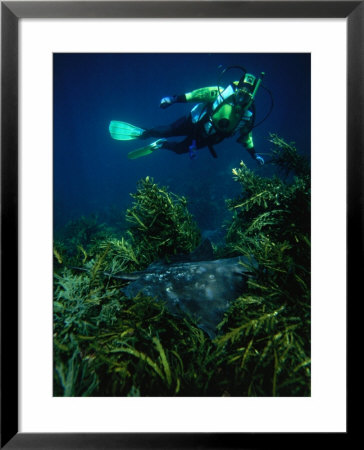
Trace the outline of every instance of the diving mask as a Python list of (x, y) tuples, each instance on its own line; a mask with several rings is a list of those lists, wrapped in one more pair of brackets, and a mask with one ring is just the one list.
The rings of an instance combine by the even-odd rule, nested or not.
[(251, 74), (246, 72), (239, 82), (236, 94), (236, 100), (238, 105), (244, 108), (246, 108), (250, 106), (254, 99), (260, 84), (261, 84), (264, 74), (262, 71), (260, 79)]

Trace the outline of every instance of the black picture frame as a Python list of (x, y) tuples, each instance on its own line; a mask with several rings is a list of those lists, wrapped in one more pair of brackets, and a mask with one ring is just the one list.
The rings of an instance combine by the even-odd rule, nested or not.
[[(159, 1), (64, 1), (51, 2), (47, 1), (1, 1), (1, 229), (1, 448), (18, 449), (89, 449), (200, 448), (259, 448), (297, 444), (297, 435), (285, 435), (285, 441), (277, 434), (209, 433), (94, 433), (50, 433), (18, 433), (18, 291), (18, 182), (18, 80), (19, 76), (18, 61), (19, 44), (18, 37), (18, 21), (23, 18), (230, 18), (345, 18), (347, 22), (347, 249), (347, 303), (355, 288), (355, 281), (363, 276), (363, 184), (361, 175), (363, 170), (364, 117), (364, 1)], [(348, 423), (347, 433), (337, 433), (335, 444), (340, 445), (342, 438), (348, 439), (350, 428)], [(300, 436), (300, 445), (304, 444), (309, 435)], [(317, 433), (314, 439), (318, 443)]]

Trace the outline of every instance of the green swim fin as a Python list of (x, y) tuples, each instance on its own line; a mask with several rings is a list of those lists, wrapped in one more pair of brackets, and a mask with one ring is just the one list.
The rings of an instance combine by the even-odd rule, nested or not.
[(163, 145), (163, 143), (167, 141), (166, 140), (165, 138), (162, 138), (148, 145), (130, 152), (128, 154), (128, 158), (131, 159), (136, 159), (147, 155), (152, 153), (156, 150), (160, 149)]
[(141, 128), (135, 126), (121, 121), (111, 121), (109, 127), (109, 131), (113, 139), (120, 140), (131, 140), (139, 138), (145, 130)]

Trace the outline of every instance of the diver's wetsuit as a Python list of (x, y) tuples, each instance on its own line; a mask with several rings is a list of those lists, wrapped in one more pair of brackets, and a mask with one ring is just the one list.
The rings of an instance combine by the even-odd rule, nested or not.
[[(142, 136), (143, 139), (151, 137), (164, 138), (182, 136), (186, 136), (186, 138), (179, 142), (175, 141), (167, 141), (163, 143), (162, 148), (167, 149), (179, 154), (189, 153), (191, 145), (194, 144), (196, 149), (208, 147), (212, 155), (216, 158), (216, 154), (213, 148), (214, 145), (219, 143), (231, 135), (217, 130), (214, 134), (208, 135), (203, 127), (209, 118), (207, 114), (202, 120), (194, 123), (191, 114), (180, 118), (171, 124), (164, 126), (155, 127), (145, 131)], [(245, 123), (243, 127), (240, 128), (240, 133), (237, 141), (245, 145), (254, 120), (254, 113)], [(249, 148), (247, 148), (250, 154)]]

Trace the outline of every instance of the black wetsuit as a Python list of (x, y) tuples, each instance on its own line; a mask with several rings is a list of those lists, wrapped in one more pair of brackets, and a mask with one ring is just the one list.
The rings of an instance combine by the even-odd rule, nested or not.
[(182, 136), (186, 136), (186, 138), (179, 142), (175, 141), (168, 141), (164, 142), (162, 148), (167, 149), (179, 154), (189, 153), (191, 151), (191, 147), (194, 143), (194, 148), (199, 149), (206, 147), (208, 147), (212, 155), (216, 158), (217, 156), (213, 146), (214, 145), (219, 143), (226, 138), (230, 136), (230, 134), (225, 134), (220, 131), (218, 131), (208, 136), (204, 128), (205, 123), (209, 120), (209, 115), (207, 114), (200, 120), (194, 123), (191, 114), (180, 118), (171, 124), (164, 126), (160, 126), (152, 128), (143, 133), (142, 137), (145, 138), (153, 137), (158, 138), (164, 138)]

